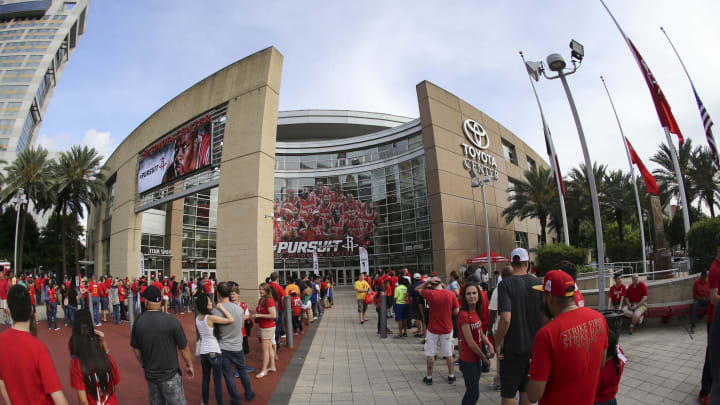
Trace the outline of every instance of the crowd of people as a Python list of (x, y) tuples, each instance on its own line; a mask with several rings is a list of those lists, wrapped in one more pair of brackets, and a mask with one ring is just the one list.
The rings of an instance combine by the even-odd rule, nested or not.
[[(626, 358), (619, 346), (617, 332), (608, 329), (607, 321), (600, 313), (584, 306), (584, 298), (576, 283), (577, 269), (571, 262), (562, 261), (540, 279), (529, 271), (532, 267), (526, 249), (518, 248), (511, 253), (511, 263), (496, 275), (497, 281), (489, 279), (487, 270), (481, 267), (475, 271), (451, 272), (447, 284), (435, 275), (411, 274), (406, 270), (379, 272), (370, 276), (361, 274), (354, 285), (360, 324), (364, 324), (368, 301), (374, 302), (378, 313), (378, 333), (382, 333), (380, 320), (382, 300), (386, 300), (388, 321), (394, 316), (398, 326), (397, 332), (387, 329), (397, 340), (408, 337), (407, 327), (415, 326), (414, 336), (423, 340), (427, 369), (422, 381), (428, 385), (434, 384), (433, 373), (438, 355), (443, 357), (448, 368), (447, 384), (456, 383), (455, 367), (459, 366), (467, 388), (461, 404), (476, 404), (480, 395), (480, 375), (490, 371), (492, 358), (496, 357), (496, 375), (491, 386), (499, 392), (504, 405), (518, 401), (522, 404), (614, 404)], [(636, 323), (635, 314), (642, 312), (647, 296), (646, 286), (643, 295), (636, 299), (632, 292), (618, 308), (627, 308)], [(634, 279), (628, 290), (640, 289), (643, 284)]]

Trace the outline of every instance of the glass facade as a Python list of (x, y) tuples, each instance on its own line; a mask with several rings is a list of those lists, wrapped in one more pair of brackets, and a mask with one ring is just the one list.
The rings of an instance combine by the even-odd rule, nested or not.
[(143, 233), (141, 237), (141, 251), (144, 256), (144, 265), (145, 275), (158, 277), (169, 276), (166, 272), (166, 268), (169, 272), (169, 256), (162, 253), (166, 246), (165, 242), (166, 236), (162, 235)]
[[(291, 174), (276, 168), (274, 191), (276, 218), (286, 215), (285, 209), (296, 193), (323, 194), (318, 187), (325, 187), (333, 197), (340, 188), (345, 195), (351, 194), (350, 201), (357, 205), (358, 212), (375, 211), (376, 218), (366, 244), (371, 271), (407, 267), (410, 272), (432, 272), (432, 247), (424, 155), (418, 152), (423, 150), (422, 134), (414, 134), (403, 139), (362, 150), (322, 154), (294, 155), (276, 155), (276, 167), (298, 169)], [(334, 275), (338, 285), (351, 284), (359, 272), (359, 257), (356, 249), (351, 253), (341, 249), (338, 254), (319, 254), (318, 263), (321, 272)], [(310, 274), (314, 269), (311, 255), (296, 255), (279, 253), (276, 248), (275, 259), (275, 268), (281, 275), (281, 282), (288, 281), (304, 272)], [(313, 169), (359, 165), (358, 171), (345, 174), (329, 175)], [(301, 240), (303, 235), (286, 232), (284, 237), (276, 240)], [(323, 233), (321, 225), (320, 232), (328, 239), (333, 239), (333, 232), (327, 228)], [(327, 205), (337, 204), (343, 198), (325, 198), (330, 201)], [(308, 203), (309, 198), (299, 201), (300, 208)], [(352, 214), (345, 214), (343, 221), (351, 220)], [(309, 229), (313, 229), (313, 219), (309, 218)], [(345, 236), (353, 232), (347, 226)], [(317, 205), (322, 206), (322, 199), (318, 198)]]
[(216, 270), (216, 255), (218, 188), (198, 192), (184, 198), (182, 236), (182, 277), (186, 280), (205, 273), (214, 274)]

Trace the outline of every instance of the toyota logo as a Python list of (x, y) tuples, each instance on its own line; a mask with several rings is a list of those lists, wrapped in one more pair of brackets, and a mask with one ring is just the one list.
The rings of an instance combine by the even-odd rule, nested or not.
[(463, 128), (465, 134), (469, 141), (476, 147), (480, 149), (488, 149), (490, 141), (488, 136), (484, 129), (480, 124), (473, 120), (468, 119), (464, 121)]

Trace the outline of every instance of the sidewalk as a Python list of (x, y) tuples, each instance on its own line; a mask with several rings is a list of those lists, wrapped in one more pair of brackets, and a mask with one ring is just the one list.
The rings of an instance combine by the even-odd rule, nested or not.
[[(447, 367), (441, 359), (436, 363), (433, 386), (427, 386), (421, 381), (425, 373), (422, 339), (410, 337), (394, 340), (390, 334), (387, 339), (380, 339), (376, 332), (377, 315), (373, 306), (368, 307), (368, 322), (360, 326), (353, 291), (348, 289), (336, 290), (334, 308), (326, 311), (315, 335), (289, 402), (294, 405), (315, 404), (459, 404), (465, 391), (462, 375), (456, 367), (457, 382), (454, 386), (447, 383)], [(692, 340), (681, 324), (645, 328), (640, 326), (632, 337), (623, 332), (620, 342), (629, 360), (621, 381), (620, 391), (617, 398), (620, 403), (649, 404), (695, 404), (702, 370), (706, 340), (705, 323), (700, 323)], [(488, 387), (495, 372), (494, 363), (491, 372), (481, 377), (479, 403), (500, 403), (500, 394)], [(389, 321), (390, 330), (397, 331), (397, 323)]]

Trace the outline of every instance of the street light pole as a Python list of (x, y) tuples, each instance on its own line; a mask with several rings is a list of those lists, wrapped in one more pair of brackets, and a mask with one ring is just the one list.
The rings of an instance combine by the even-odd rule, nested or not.
[(16, 195), (15, 199), (16, 217), (15, 240), (14, 245), (14, 260), (13, 267), (15, 275), (19, 274), (18, 263), (18, 244), (19, 228), (20, 210), (21, 206), (27, 202), (25, 197), (23, 188), (19, 188)]
[(490, 274), (492, 274), (491, 249), (490, 242), (489, 227), (489, 223), (487, 211), (487, 207), (484, 188), (491, 180), (491, 177), (488, 175), (484, 175), (482, 179), (477, 178), (477, 176), (474, 170), (470, 170), (470, 174), (472, 178), (471, 187), (480, 187), (482, 197), (484, 214), (485, 230), (486, 246), (487, 252), (488, 270)]

